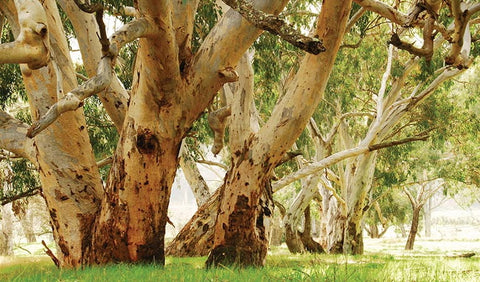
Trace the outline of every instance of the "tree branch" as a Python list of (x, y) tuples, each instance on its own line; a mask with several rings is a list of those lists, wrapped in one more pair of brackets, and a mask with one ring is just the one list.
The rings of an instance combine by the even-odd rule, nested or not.
[[(58, 0), (57, 2), (70, 20), (76, 34), (85, 69), (88, 76), (84, 81), (88, 80), (88, 77), (93, 77), (97, 74), (98, 63), (103, 56), (102, 47), (98, 37), (99, 31), (98, 24), (94, 15), (82, 12), (76, 4), (68, 0)], [(128, 94), (118, 77), (114, 77), (111, 84), (105, 90), (97, 94), (98, 98), (102, 101), (106, 111), (119, 132), (122, 128), (128, 102)]]
[(326, 50), (323, 43), (320, 39), (303, 35), (277, 16), (265, 14), (265, 13), (259, 10), (255, 9), (249, 1), (241, 0), (224, 0), (222, 1), (239, 13), (248, 21), (257, 27), (279, 36), (284, 40), (305, 51), (316, 55)]
[(113, 161), (113, 156), (109, 156), (109, 157), (103, 159), (97, 162), (98, 169), (99, 168), (100, 168), (108, 165), (112, 163)]
[(62, 114), (66, 112), (75, 110), (83, 105), (83, 100), (90, 96), (98, 93), (110, 85), (112, 78), (114, 61), (118, 54), (120, 49), (127, 43), (141, 37), (145, 36), (149, 31), (149, 24), (144, 18), (133, 21), (125, 25), (111, 36), (111, 43), (109, 47), (108, 54), (103, 57), (99, 64), (97, 75), (91, 78), (68, 93), (50, 108), (45, 115), (41, 117), (38, 121), (34, 122), (28, 131), (27, 136), (31, 138), (35, 136), (51, 124)]
[(216, 156), (221, 151), (224, 146), (224, 138), (227, 120), (227, 119), (231, 114), (231, 106), (225, 106), (213, 112), (210, 112), (208, 116), (208, 123), (210, 127), (214, 132), (214, 144), (212, 147), (211, 152)]
[(430, 136), (426, 135), (420, 135), (422, 136), (417, 136), (389, 142), (377, 144), (369, 146), (369, 150), (372, 151), (373, 151), (385, 148), (390, 147), (396, 146), (416, 141), (425, 141)]
[(292, 183), (297, 180), (318, 172), (330, 166), (348, 158), (356, 157), (357, 156), (368, 152), (377, 150), (388, 147), (395, 146), (415, 141), (425, 140), (429, 136), (418, 136), (390, 142), (377, 144), (366, 146), (361, 146), (350, 149), (344, 150), (331, 155), (321, 160), (303, 168), (298, 170), (291, 174), (286, 176), (273, 184), (272, 183), (272, 188), (274, 192), (276, 192), (286, 186)]
[(33, 141), (25, 137), (28, 129), (28, 125), (16, 119), (4, 112), (0, 110), (0, 148), (4, 149), (13, 153), (16, 155), (26, 158), (35, 163), (35, 156), (33, 144)]
[(12, 195), (4, 196), (0, 198), (0, 205), (2, 206), (20, 199), (33, 196), (38, 194), (41, 193), (41, 187), (33, 187), (35, 188), (31, 188), (18, 194)]
[(400, 12), (396, 9), (380, 1), (374, 0), (355, 0), (353, 1), (366, 9), (376, 13), (388, 19), (393, 22), (402, 26), (406, 25), (409, 21), (409, 17), (405, 14)]
[(83, 11), (90, 14), (95, 13), (95, 17), (98, 25), (100, 34), (99, 39), (102, 46), (102, 52), (103, 52), (105, 56), (106, 54), (109, 50), (110, 44), (109, 40), (106, 34), (106, 29), (105, 25), (103, 21), (103, 16), (104, 8), (103, 4), (96, 2), (98, 3), (89, 4), (85, 3), (81, 3), (80, 0), (74, 0), (75, 4)]
[(451, 0), (449, 3), (449, 7), (454, 19), (455, 28), (454, 31), (452, 45), (449, 55), (445, 59), (446, 64), (455, 66), (461, 68), (467, 67), (468, 61), (468, 54), (461, 54), (465, 43), (468, 43), (467, 47), (470, 48), (470, 42), (464, 42), (467, 41), (471, 41), (470, 33), (468, 27), (469, 20), (473, 13), (469, 13), (469, 10), (464, 8), (462, 1), (458, 0)]
[(39, 1), (33, 0), (19, 0), (14, 2), (17, 10), (20, 29), (20, 33), (14, 42), (6, 43), (0, 45), (0, 63), (26, 63), (30, 69), (38, 69), (47, 65), (50, 59), (49, 50), (49, 40), (46, 13)]
[(197, 160), (196, 162), (201, 164), (217, 166), (225, 170), (226, 172), (229, 168), (229, 167), (221, 163), (205, 160)]

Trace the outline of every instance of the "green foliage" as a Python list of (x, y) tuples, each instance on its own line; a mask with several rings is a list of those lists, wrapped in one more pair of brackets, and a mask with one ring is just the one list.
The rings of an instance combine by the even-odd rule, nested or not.
[[(26, 100), (26, 95), (21, 74), (19, 65), (15, 64), (0, 64), (0, 109), (3, 110), (7, 107), (12, 105), (20, 99)], [(1, 42), (10, 42), (14, 40), (13, 35), (8, 24), (3, 27)]]
[(208, 0), (200, 0), (199, 4), (195, 18), (194, 29), (192, 40), (192, 48), (194, 52), (199, 48), (205, 38), (221, 16), (221, 11), (220, 7), (216, 3), (216, 1)]
[(138, 41), (135, 41), (128, 44), (123, 48), (121, 50), (119, 54), (119, 58), (117, 58), (117, 63), (115, 67), (116, 74), (126, 89), (131, 89), (133, 77), (133, 70), (135, 65), (136, 57), (138, 46)]
[[(84, 107), (84, 111), (87, 123), (88, 132), (96, 160), (100, 160), (113, 155), (119, 138), (117, 130), (110, 120), (105, 110), (102, 106), (100, 100), (95, 96), (86, 100)], [(108, 174), (109, 165), (100, 169), (101, 175), (104, 180)]]
[(15, 103), (21, 98), (25, 98), (25, 91), (20, 71), (19, 65), (7, 64), (2, 64), (0, 67), (0, 109), (5, 110), (6, 107), (11, 106)]

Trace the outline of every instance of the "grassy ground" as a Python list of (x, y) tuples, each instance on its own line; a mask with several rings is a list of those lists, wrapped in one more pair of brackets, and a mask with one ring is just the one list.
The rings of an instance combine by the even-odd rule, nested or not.
[[(150, 265), (135, 265), (122, 264), (100, 267), (94, 267), (78, 271), (56, 269), (48, 257), (36, 255), (22, 256), (17, 255), (14, 259), (4, 260), (0, 265), (0, 281), (250, 281), (402, 281), (479, 281), (480, 273), (480, 257), (476, 256), (471, 258), (449, 258), (442, 252), (427, 251), (419, 244), (420, 251), (411, 252), (400, 254), (385, 254), (384, 250), (370, 252), (363, 256), (323, 255), (291, 255), (283, 248), (274, 249), (268, 257), (266, 268), (248, 269), (220, 268), (208, 270), (204, 269), (205, 258), (167, 258), (165, 267)], [(381, 246), (383, 242), (379, 241), (377, 245)]]

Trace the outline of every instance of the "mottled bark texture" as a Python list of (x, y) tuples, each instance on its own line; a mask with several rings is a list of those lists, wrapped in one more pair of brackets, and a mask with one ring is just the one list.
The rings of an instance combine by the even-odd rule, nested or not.
[[(351, 1), (324, 1), (318, 22), (316, 34), (323, 39), (326, 51), (316, 56), (312, 55), (306, 55), (295, 78), (288, 87), (285, 95), (275, 108), (269, 120), (256, 134), (252, 133), (248, 136), (239, 136), (234, 146), (231, 147), (232, 155), (232, 166), (225, 179), (225, 185), (221, 192), (221, 202), (215, 226), (214, 246), (207, 261), (207, 266), (227, 265), (248, 266), (262, 266), (265, 262), (265, 258), (268, 246), (268, 241), (265, 236), (265, 220), (271, 212), (268, 208), (268, 201), (263, 200), (271, 194), (269, 182), (273, 168), (280, 162), (286, 151), (290, 149), (294, 141), (301, 133), (323, 95), (325, 87), (344, 33), (350, 10)], [(232, 117), (237, 116), (237, 110), (232, 105)], [(237, 126), (232, 122), (231, 128)]]

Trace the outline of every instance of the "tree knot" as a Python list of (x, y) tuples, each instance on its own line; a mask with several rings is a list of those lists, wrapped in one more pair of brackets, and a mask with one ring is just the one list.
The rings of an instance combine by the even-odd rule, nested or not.
[(158, 146), (159, 148), (159, 143), (158, 139), (149, 128), (145, 129), (138, 129), (137, 131), (136, 146), (140, 153), (143, 154), (151, 154), (157, 151)]

